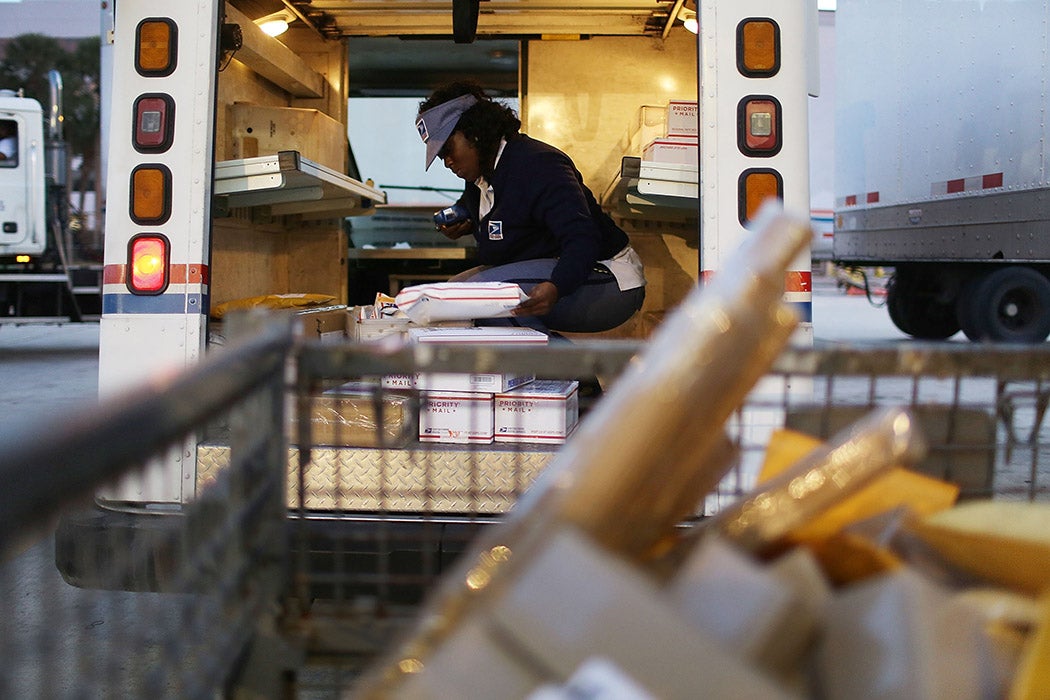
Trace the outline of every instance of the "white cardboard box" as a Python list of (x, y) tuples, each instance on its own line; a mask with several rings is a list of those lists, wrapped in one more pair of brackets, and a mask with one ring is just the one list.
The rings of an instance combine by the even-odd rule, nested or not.
[(416, 388), (416, 374), (397, 374), (395, 375), (386, 375), (381, 378), (381, 385), (383, 388), (398, 389), (412, 389)]
[(371, 342), (391, 337), (403, 338), (412, 322), (406, 317), (362, 318), (359, 313), (359, 307), (355, 307), (348, 312), (346, 323), (346, 334), (353, 342)]
[(505, 392), (533, 381), (534, 375), (487, 373), (474, 374), (460, 373), (416, 373), (414, 380), (415, 388), (423, 391), (496, 393)]
[(578, 381), (537, 380), (508, 392), (496, 394), (494, 401), (494, 438), (496, 442), (561, 444), (576, 426), (579, 417), (578, 396)]
[(490, 326), (444, 327), (419, 326), (409, 328), (408, 337), (411, 342), (430, 343), (509, 344), (525, 343), (535, 345), (547, 345), (549, 338), (545, 333), (529, 328), (513, 326)]
[(493, 440), (493, 393), (446, 392), (424, 392), (420, 409), (419, 441), (428, 442), (467, 444), (490, 444)]
[(642, 158), (647, 161), (685, 165), (694, 165), (698, 164), (699, 150), (697, 138), (668, 138), (654, 140), (645, 147)]
[[(471, 344), (526, 344), (532, 346), (545, 346), (550, 338), (545, 334), (530, 328), (493, 326), (478, 326), (462, 328), (452, 328), (414, 327), (409, 329), (408, 336), (410, 342), (443, 344), (448, 343)], [(428, 373), (415, 375), (415, 388), (426, 391), (459, 392), (479, 392), (496, 393), (505, 392), (532, 381), (534, 375), (489, 373), (476, 374), (458, 373)]]
[(533, 381), (533, 375), (525, 375), (490, 373), (469, 374), (465, 373), (415, 373), (411, 374), (385, 375), (380, 382), (384, 388), (395, 389), (415, 389), (425, 391), (483, 393), (494, 394), (508, 391)]
[(667, 136), (685, 136), (698, 137), (699, 110), (697, 101), (672, 100), (668, 102), (667, 115)]

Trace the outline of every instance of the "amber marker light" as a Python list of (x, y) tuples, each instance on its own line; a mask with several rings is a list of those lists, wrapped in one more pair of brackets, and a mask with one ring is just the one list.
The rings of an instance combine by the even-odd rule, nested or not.
[(134, 222), (141, 225), (158, 225), (167, 221), (171, 212), (171, 187), (172, 179), (170, 170), (161, 164), (148, 164), (136, 167), (131, 174), (130, 214)]
[(780, 67), (780, 28), (772, 19), (758, 18), (750, 18), (742, 21), (737, 27), (737, 64), (739, 72), (746, 77), (759, 78), (767, 78), (776, 75)]
[(741, 174), (738, 184), (738, 218), (741, 224), (746, 226), (751, 222), (764, 202), (770, 198), (783, 199), (783, 179), (777, 171), (770, 169), (748, 169)]
[(136, 30), (135, 65), (137, 72), (144, 77), (164, 77), (174, 72), (176, 66), (177, 50), (177, 27), (172, 20), (165, 18), (149, 18), (140, 22)]

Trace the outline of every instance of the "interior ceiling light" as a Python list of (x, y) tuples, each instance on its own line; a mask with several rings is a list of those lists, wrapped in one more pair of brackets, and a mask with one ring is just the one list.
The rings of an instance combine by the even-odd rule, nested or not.
[(266, 34), (272, 37), (278, 36), (284, 33), (288, 28), (290, 23), (295, 19), (289, 10), (281, 10), (254, 20), (255, 24)]

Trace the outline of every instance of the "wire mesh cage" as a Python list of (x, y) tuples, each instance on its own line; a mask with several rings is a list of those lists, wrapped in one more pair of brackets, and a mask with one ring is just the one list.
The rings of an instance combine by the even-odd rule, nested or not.
[[(469, 548), (479, 533), (501, 521), (586, 424), (613, 444), (619, 436), (602, 429), (604, 395), (617, 391), (617, 377), (646, 350), (635, 343), (565, 343), (537, 350), (479, 346), (411, 347), (394, 350), (363, 346), (312, 346), (302, 351), (296, 388), (298, 421), (290, 427), (298, 458), (289, 470), (296, 580), (302, 597), (312, 601), (311, 632), (326, 666), (303, 671), (299, 682), (320, 694), (353, 688), (361, 668), (404, 632), (418, 604)], [(787, 348), (723, 425), (733, 455), (713, 491), (697, 498), (678, 526), (683, 532), (700, 526), (755, 488), (772, 436), (785, 429), (828, 441), (880, 407), (904, 407), (913, 416), (929, 448), (914, 470), (959, 486), (961, 499), (985, 498), (1043, 500), (1049, 495), (1046, 414), (1047, 349), (912, 344), (892, 347)], [(554, 388), (544, 407), (532, 396), (527, 411), (544, 411), (564, 428), (565, 445), (534, 440), (497, 441), (501, 407), (521, 417), (528, 383), (507, 392), (452, 396), (442, 391), (396, 385), (406, 377), (450, 372), (463, 379), (498, 367), (506, 377), (525, 377), (545, 387), (574, 387), (575, 394)], [(446, 441), (426, 441), (427, 411), (454, 411), (466, 433), (484, 427), (481, 441), (450, 434)], [(650, 448), (655, 455), (689, 453), (655, 441)], [(529, 501), (522, 517), (543, 517), (542, 508)], [(669, 396), (656, 410), (676, 411), (675, 397)], [(679, 434), (675, 441), (688, 447), (694, 436)], [(652, 494), (638, 493), (643, 513)], [(564, 418), (578, 409), (579, 425)], [(715, 430), (718, 426), (694, 425), (696, 431)]]
[[(227, 355), (175, 380), (135, 389), (93, 410), (55, 419), (5, 450), (0, 465), (6, 484), (0, 518), (0, 603), (3, 607), (0, 640), (0, 696), (13, 698), (110, 697), (213, 697), (233, 682), (259, 629), (274, 617), (286, 576), (284, 475), (272, 465), (286, 461), (282, 435), (259, 427), (274, 424), (284, 404), (283, 366), (292, 340), (286, 329), (274, 328)], [(176, 483), (207, 425), (220, 426), (227, 439), (231, 466), (187, 503), (147, 501), (148, 496), (176, 464)]]
[[(598, 440), (614, 457), (626, 426), (646, 424), (640, 417), (617, 423), (606, 405), (670, 416), (684, 397), (661, 394), (656, 406), (632, 405), (631, 396), (614, 399), (628, 370), (642, 382), (650, 369), (643, 358), (648, 346), (626, 342), (555, 343), (541, 349), (487, 345), (400, 346), (306, 343), (271, 338), (228, 352), (177, 384), (126, 405), (72, 421), (59, 440), (37, 440), (4, 458), (9, 485), (3, 528), (4, 562), (0, 572), (6, 610), (0, 670), (3, 694), (21, 697), (193, 697), (246, 683), (281, 688), (302, 697), (340, 697), (356, 690), (369, 669), (417, 624), (420, 606), (470, 555), (479, 537), (504, 523), (576, 517), (570, 510), (550, 510), (550, 491), (572, 489), (565, 462), (585, 460)], [(914, 416), (930, 448), (916, 470), (958, 485), (961, 499), (1046, 500), (1050, 491), (1047, 413), (1049, 359), (1046, 348), (909, 344), (890, 347), (789, 348), (780, 351), (720, 427), (690, 421), (669, 440), (640, 436), (650, 465), (682, 461), (689, 470), (697, 433), (721, 429), (727, 446), (713, 489), (692, 483), (689, 506), (674, 525), (681, 536), (704, 527), (754, 488), (773, 437), (784, 428), (827, 440), (878, 407), (903, 406)], [(196, 451), (194, 500), (189, 506), (137, 505), (113, 497), (116, 480), (159, 459), (184, 459), (187, 449)], [(664, 508), (667, 489), (662, 476), (652, 471), (654, 486), (601, 513), (621, 544), (648, 525), (632, 518)], [(397, 385), (420, 374), (465, 377), (496, 374), (521, 384), (501, 391), (459, 393)], [(457, 419), (464, 432), (426, 440), (427, 412)], [(148, 466), (129, 482), (143, 489), (155, 478)], [(159, 426), (139, 441), (124, 438), (144, 424)], [(584, 505), (593, 507), (610, 494), (591, 489)], [(93, 493), (109, 494), (102, 508), (85, 508)], [(500, 426), (509, 426), (511, 441), (496, 439)], [(484, 579), (486, 568), (474, 566), (470, 575)]]

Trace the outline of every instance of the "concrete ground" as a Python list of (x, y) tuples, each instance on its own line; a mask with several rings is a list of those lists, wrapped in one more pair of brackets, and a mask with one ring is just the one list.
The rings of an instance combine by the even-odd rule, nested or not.
[(0, 390), (0, 444), (24, 434), (27, 427), (95, 402), (97, 393), (99, 327), (97, 323), (14, 326), (0, 323), (0, 370), (3, 374)]

